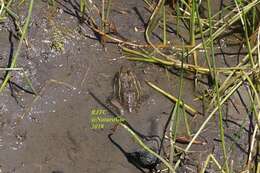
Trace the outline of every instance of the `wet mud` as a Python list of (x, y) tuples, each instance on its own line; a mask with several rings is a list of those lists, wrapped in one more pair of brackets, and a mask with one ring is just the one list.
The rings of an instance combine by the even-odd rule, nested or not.
[[(152, 64), (128, 61), (116, 44), (107, 43), (102, 46), (93, 33), (86, 25), (82, 25), (84, 34), (79, 33), (78, 20), (76, 16), (76, 11), (73, 6), (77, 4), (70, 1), (57, 1), (57, 9), (48, 7), (46, 2), (38, 1), (35, 5), (28, 35), (28, 45), (24, 44), (16, 65), (25, 71), (11, 71), (11, 81), (0, 95), (0, 172), (5, 173), (117, 173), (130, 173), (148, 172), (148, 170), (131, 163), (126, 155), (140, 150), (140, 148), (125, 129), (119, 126), (113, 131), (115, 123), (107, 122), (102, 125), (93, 123), (96, 117), (110, 118), (115, 115), (108, 110), (118, 113), (108, 100), (113, 94), (113, 83), (114, 75), (119, 71), (121, 66), (128, 66), (135, 73), (141, 84), (142, 90), (145, 96), (138, 110), (131, 113), (126, 113), (124, 117), (134, 130), (144, 137), (151, 135), (161, 135), (159, 139), (163, 139), (162, 130), (154, 132), (151, 128), (151, 121), (156, 117), (160, 119), (159, 128), (166, 128), (174, 103), (148, 86), (146, 80), (160, 85), (164, 90), (177, 96), (179, 89), (179, 79), (173, 68), (167, 71), (163, 68)], [(229, 160), (234, 163), (234, 170), (241, 170), (247, 158), (248, 150), (248, 134), (252, 133), (248, 120), (244, 122), (244, 116), (248, 115), (248, 97), (245, 93), (245, 87), (241, 87), (240, 92), (235, 94), (225, 106), (225, 132)], [(112, 19), (117, 27), (119, 33), (127, 38), (145, 43), (143, 32), (135, 32), (135, 27), (143, 28), (149, 17), (142, 1), (134, 0), (130, 1), (114, 1), (111, 12)], [(186, 155), (179, 172), (197, 172), (209, 153), (213, 153), (218, 160), (223, 160), (218, 127), (218, 116), (216, 115), (203, 131), (199, 137), (203, 144), (193, 145), (191, 152)], [(9, 17), (5, 22), (0, 24), (0, 67), (6, 67), (18, 45), (18, 41), (15, 37), (15, 25)], [(203, 113), (203, 106), (201, 102), (193, 100), (199, 91), (194, 91), (193, 80), (185, 79), (183, 87), (183, 101)], [(207, 118), (207, 114), (194, 117), (187, 114), (193, 135)], [(228, 55), (224, 57), (220, 54), (218, 63), (223, 65), (229, 61), (233, 63), (236, 58)], [(177, 136), (187, 136), (183, 118), (177, 134)], [(23, 5), (16, 10), (22, 16), (26, 16), (27, 5)], [(167, 139), (165, 139), (164, 148), (166, 155), (169, 148)], [(208, 168), (208, 172), (215, 172), (216, 167)], [(0, 71), (2, 81), (6, 71)], [(27, 83), (26, 78), (30, 80), (33, 88)], [(163, 165), (159, 165), (158, 169), (164, 169)], [(177, 144), (183, 147), (187, 144)], [(128, 13), (119, 13), (124, 10)], [(33, 94), (35, 89), (37, 95)], [(226, 48), (227, 52), (232, 51)]]

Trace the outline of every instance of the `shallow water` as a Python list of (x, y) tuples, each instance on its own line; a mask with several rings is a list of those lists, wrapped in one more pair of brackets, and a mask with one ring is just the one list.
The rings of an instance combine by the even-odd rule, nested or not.
[[(114, 173), (137, 173), (142, 172), (128, 161), (124, 153), (134, 152), (138, 147), (132, 138), (122, 127), (118, 127), (114, 134), (110, 136), (113, 123), (104, 123), (104, 129), (92, 129), (91, 121), (93, 117), (93, 111), (100, 111), (100, 117), (109, 117), (113, 116), (98, 101), (108, 106), (107, 98), (111, 96), (113, 91), (112, 83), (114, 75), (122, 65), (130, 65), (140, 81), (144, 92), (147, 97), (143, 102), (139, 111), (124, 116), (134, 130), (145, 136), (150, 134), (150, 120), (154, 117), (160, 117), (162, 127), (166, 124), (173, 106), (172, 102), (148, 86), (144, 80), (152, 81), (170, 93), (178, 95), (178, 78), (174, 75), (166, 75), (165, 70), (157, 66), (149, 64), (130, 62), (125, 59), (116, 45), (112, 44), (107, 44), (103, 47), (97, 40), (93, 40), (76, 33), (74, 37), (65, 36), (64, 52), (55, 52), (50, 47), (51, 34), (49, 30), (48, 22), (44, 16), (46, 12), (46, 4), (42, 2), (37, 4), (34, 11), (28, 39), (30, 44), (28, 49), (23, 49), (18, 60), (18, 67), (23, 67), (39, 96), (37, 97), (20, 89), (17, 85), (28, 91), (32, 91), (19, 72), (12, 72), (12, 80), (13, 84), (7, 87), (0, 97), (0, 172), (35, 173), (68, 173), (72, 172), (79, 173), (99, 173), (103, 172)], [(144, 42), (143, 33), (133, 31), (135, 26), (145, 25), (135, 12), (137, 8), (143, 16), (146, 22), (149, 16), (144, 14), (143, 2), (136, 0), (120, 2), (115, 0), (114, 10), (130, 10), (127, 14), (119, 14), (114, 11), (111, 15), (118, 28), (118, 32), (128, 38)], [(239, 128), (246, 111), (237, 94), (232, 98), (239, 112), (235, 110), (231, 103), (226, 106), (229, 107), (226, 125), (227, 146), (233, 147), (230, 156), (235, 162), (244, 163), (247, 150), (246, 136), (241, 137), (235, 144), (230, 145), (234, 139), (234, 134)], [(207, 145), (196, 145), (191, 149), (194, 153), (187, 156), (194, 162), (184, 164), (180, 171), (184, 170), (197, 169), (195, 165), (205, 160), (208, 153), (214, 153), (217, 159), (222, 158), (218, 133), (217, 117), (215, 117), (198, 139), (207, 141)], [(61, 1), (64, 6), (59, 4), (60, 10), (54, 20), (73, 31), (77, 29), (77, 19), (70, 13), (71, 4)], [(11, 45), (7, 30), (0, 30), (0, 62), (2, 67), (7, 64)], [(193, 82), (185, 79), (183, 100), (198, 110), (202, 110), (201, 103), (193, 101), (194, 91)], [(195, 133), (206, 117), (200, 115), (195, 118), (189, 117), (192, 133)], [(177, 135), (185, 135), (185, 126), (180, 125)], [(15, 49), (17, 42), (13, 37), (13, 44)], [(218, 63), (225, 64), (220, 56)], [(94, 36), (92, 32), (86, 28), (88, 34)], [(241, 87), (243, 97), (245, 92)], [(244, 129), (248, 127), (247, 122)]]

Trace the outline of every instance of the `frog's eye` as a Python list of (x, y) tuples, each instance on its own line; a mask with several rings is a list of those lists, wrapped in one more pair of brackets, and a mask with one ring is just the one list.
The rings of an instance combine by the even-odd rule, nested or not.
[(127, 70), (127, 74), (130, 75), (131, 73), (131, 71), (129, 70)]

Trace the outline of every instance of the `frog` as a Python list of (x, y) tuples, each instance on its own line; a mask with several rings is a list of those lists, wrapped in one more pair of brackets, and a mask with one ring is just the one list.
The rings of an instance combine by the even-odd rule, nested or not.
[(114, 78), (113, 87), (114, 89), (112, 98), (110, 100), (111, 104), (118, 109), (121, 115), (124, 115), (126, 111), (129, 113), (136, 111), (136, 113), (141, 103), (141, 100), (142, 94), (140, 81), (139, 81), (134, 73), (129, 67), (121, 66), (120, 70), (116, 73)]

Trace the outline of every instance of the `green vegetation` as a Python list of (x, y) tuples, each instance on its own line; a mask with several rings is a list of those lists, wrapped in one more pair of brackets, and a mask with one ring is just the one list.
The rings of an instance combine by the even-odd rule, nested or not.
[[(184, 155), (188, 153), (192, 145), (213, 116), (218, 115), (219, 134), (222, 148), (223, 160), (218, 161), (213, 154), (209, 154), (207, 159), (204, 163), (201, 172), (205, 172), (206, 168), (211, 164), (215, 164), (216, 168), (225, 173), (232, 172), (233, 168), (228, 158), (229, 147), (226, 146), (225, 139), (225, 129), (223, 125), (223, 119), (222, 106), (243, 84), (248, 83), (249, 87), (248, 92), (251, 96), (251, 101), (254, 117), (254, 132), (250, 143), (251, 149), (248, 157), (248, 161), (244, 167), (244, 171), (255, 172), (259, 165), (254, 165), (252, 159), (256, 152), (257, 141), (256, 136), (259, 132), (259, 121), (260, 119), (258, 91), (259, 82), (254, 76), (259, 73), (259, 43), (259, 24), (260, 20), (259, 5), (259, 1), (255, 0), (247, 3), (243, 1), (234, 1), (213, 14), (212, 10), (213, 2), (209, 0), (200, 2), (201, 4), (194, 0), (186, 0), (173, 1), (170, 3), (171, 7), (163, 0), (155, 1), (144, 0), (151, 13), (145, 32), (145, 37), (148, 45), (134, 43), (130, 41), (124, 41), (114, 37), (104, 30), (97, 27), (92, 29), (103, 37), (118, 42), (128, 59), (132, 61), (138, 61), (158, 64), (168, 69), (181, 69), (179, 97), (177, 98), (159, 88), (161, 87), (148, 82), (150, 86), (167, 97), (175, 103), (171, 114), (170, 133), (170, 154), (168, 164), (158, 156), (166, 165), (172, 173), (177, 170)], [(190, 106), (186, 105), (182, 97), (182, 87), (183, 73), (193, 73), (195, 90), (198, 85), (198, 76), (207, 76), (211, 81), (211, 94), (202, 95), (200, 99), (208, 96), (211, 101), (208, 106), (207, 113), (207, 117), (195, 134), (191, 135), (189, 132), (189, 127), (186, 121), (187, 132), (192, 138), (187, 146), (182, 151), (177, 162), (173, 163), (173, 157), (176, 156), (175, 150), (176, 131), (178, 131), (178, 123), (180, 117), (186, 117), (185, 112), (181, 107), (195, 114), (198, 112)], [(248, 53), (237, 65), (229, 67), (217, 65), (215, 53), (218, 46), (218, 41), (223, 40), (228, 46), (229, 38), (234, 40), (238, 37), (238, 44), (245, 45)], [(232, 31), (232, 26), (239, 26), (241, 29), (237, 36), (235, 33), (227, 37), (224, 33)], [(170, 27), (176, 27), (177, 37), (170, 38), (168, 31)], [(158, 35), (162, 35), (162, 41), (152, 41), (154, 32)], [(200, 8), (204, 5), (205, 16), (201, 17)], [(101, 13), (110, 8), (103, 4)], [(167, 49), (172, 49), (174, 53), (169, 54), (165, 53)], [(185, 25), (187, 30), (181, 34), (180, 32)], [(103, 21), (109, 24), (108, 16)], [(206, 65), (198, 63), (205, 60)], [(183, 41), (188, 38), (189, 43)], [(147, 151), (151, 152), (145, 147), (141, 144)], [(171, 20), (175, 20), (173, 25)], [(192, 59), (193, 64), (189, 63)], [(189, 34), (189, 38), (185, 37)], [(188, 63), (187, 59), (191, 59)]]
[[(206, 0), (199, 1), (193, 0), (175, 0), (170, 1), (160, 0), (156, 1), (152, 0), (142, 0), (150, 14), (149, 20), (144, 32), (146, 43), (138, 43), (131, 39), (122, 37), (118, 32), (110, 17), (110, 11), (113, 5), (113, 1), (105, 0), (98, 7), (93, 1), (87, 0), (79, 0), (79, 9), (81, 22), (85, 21), (95, 34), (99, 36), (101, 44), (111, 41), (117, 43), (130, 61), (145, 62), (159, 65), (168, 70), (176, 69), (180, 71), (179, 76), (179, 95), (176, 97), (151, 82), (147, 82), (154, 90), (164, 95), (174, 103), (171, 114), (169, 126), (170, 151), (169, 158), (164, 158), (153, 151), (143, 143), (139, 136), (132, 131), (126, 124), (120, 123), (136, 140), (139, 145), (145, 150), (158, 157), (171, 173), (175, 172), (180, 166), (181, 161), (187, 153), (189, 153), (192, 146), (213, 117), (218, 115), (219, 139), (220, 137), (223, 160), (217, 160), (212, 152), (206, 159), (199, 172), (204, 172), (211, 165), (220, 172), (227, 173), (233, 172), (233, 164), (229, 161), (228, 154), (232, 147), (227, 147), (225, 139), (225, 131), (223, 119), (223, 106), (238, 90), (243, 85), (247, 85), (247, 92), (250, 98), (251, 106), (251, 111), (254, 117), (252, 122), (253, 132), (251, 136), (249, 145), (250, 149), (247, 160), (242, 171), (255, 172), (259, 172), (260, 166), (254, 159), (260, 154), (257, 148), (259, 142), (260, 114), (260, 100), (259, 96), (260, 84), (260, 16), (259, 0), (251, 0), (247, 1), (235, 0), (227, 4), (223, 4), (221, 9), (216, 11), (213, 4), (216, 1)], [(211, 100), (204, 111), (206, 117), (195, 133), (190, 128), (186, 112), (196, 116), (199, 112), (187, 104), (183, 98), (183, 81), (186, 74), (192, 74), (196, 91), (198, 89), (199, 79), (205, 77), (209, 79), (209, 84), (208, 89), (212, 91), (210, 95), (209, 93), (202, 94), (196, 100), (204, 100), (204, 98)], [(216, 51), (219, 50), (219, 42), (223, 42), (224, 46), (244, 47), (247, 53), (238, 63), (231, 66), (220, 66), (217, 61)], [(26, 43), (26, 36), (31, 18), (34, 0), (28, 0), (29, 7), (26, 20), (20, 31), (19, 44), (12, 59), (11, 66), (5, 69), (6, 73), (5, 78), (0, 87), (0, 93), (4, 90), (10, 79), (9, 70), (16, 70), (16, 63), (23, 43)], [(179, 121), (184, 117), (187, 133), (190, 138), (189, 142), (184, 149), (176, 145), (177, 138), (176, 133), (179, 127)], [(18, 20), (19, 16), (13, 12), (11, 8), (12, 0), (6, 1), (0, 0), (0, 22), (4, 22), (8, 15)], [(54, 37), (53, 48), (59, 51), (63, 51), (64, 47), (64, 40), (61, 31), (54, 29)], [(58, 5), (54, 0), (50, 0), (49, 4), (53, 6)], [(175, 28), (176, 34), (170, 32), (171, 28)], [(161, 36), (161, 39), (154, 38), (154, 34)], [(239, 28), (239, 32), (235, 32), (233, 28)], [(246, 122), (248, 117), (244, 116), (244, 122)], [(242, 57), (238, 51), (236, 56)], [(178, 157), (177, 161), (174, 162), (174, 157)], [(22, 0), (20, 4), (27, 2)], [(29, 80), (27, 80), (31, 87), (33, 89)], [(238, 134), (241, 134), (241, 128)]]

